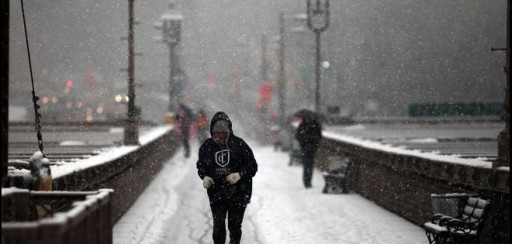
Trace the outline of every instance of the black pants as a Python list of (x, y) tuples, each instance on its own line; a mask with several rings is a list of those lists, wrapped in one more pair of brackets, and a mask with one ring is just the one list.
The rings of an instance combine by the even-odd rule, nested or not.
[(242, 230), (241, 228), (246, 205), (240, 206), (234, 206), (231, 204), (227, 204), (223, 202), (218, 203), (213, 203), (210, 205), (211, 207), (213, 219), (213, 236), (214, 244), (225, 244), (226, 238), (226, 225), (225, 227), (226, 215), (228, 219), (228, 225), (230, 240), (229, 244), (239, 244), (242, 234)]
[(314, 165), (314, 161), (317, 148), (316, 146), (312, 145), (307, 145), (302, 148), (302, 153), (303, 153), (302, 157), (303, 171), (303, 182), (305, 187), (308, 188), (312, 187), (312, 180)]

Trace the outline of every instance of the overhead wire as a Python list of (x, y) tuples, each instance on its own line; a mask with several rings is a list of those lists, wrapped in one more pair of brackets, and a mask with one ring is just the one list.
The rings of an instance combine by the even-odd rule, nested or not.
[(34, 107), (35, 119), (35, 128), (36, 130), (38, 147), (41, 152), (45, 158), (45, 155), (43, 151), (44, 147), (43, 146), (43, 140), (41, 130), (41, 120), (40, 122), (41, 115), (38, 110), (39, 110), (40, 106), (36, 103), (41, 99), (37, 96), (36, 96), (34, 83), (33, 72), (32, 68), (30, 51), (26, 22), (24, 7), (23, 0), (20, 0), (21, 2), (22, 15), (23, 19), (24, 31), (27, 49), (29, 68), (32, 87), (32, 99)]

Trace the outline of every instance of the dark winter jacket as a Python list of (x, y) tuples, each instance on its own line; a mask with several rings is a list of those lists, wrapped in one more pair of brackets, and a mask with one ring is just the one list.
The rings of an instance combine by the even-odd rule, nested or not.
[[(244, 140), (234, 135), (232, 129), (232, 124), (228, 116), (223, 112), (217, 112), (211, 120), (210, 131), (212, 137), (207, 139), (201, 146), (199, 150), (199, 158), (196, 164), (198, 171), (198, 176), (202, 179), (206, 176), (212, 177), (214, 185), (207, 189), (207, 192), (211, 203), (222, 201), (226, 201), (232, 204), (236, 204), (241, 206), (249, 204), (252, 192), (252, 178), (257, 173), (258, 166), (251, 149)], [(220, 144), (214, 141), (212, 129), (214, 124), (220, 120), (226, 121), (229, 127), (229, 135), (226, 143)], [(236, 183), (232, 185), (226, 180), (226, 176), (234, 172), (239, 172), (242, 178)]]
[(180, 123), (183, 128), (188, 128), (194, 122), (195, 118), (195, 116), (191, 108), (183, 104), (179, 104), (179, 108), (177, 113), (176, 116), (176, 120)]
[(310, 147), (316, 150), (320, 143), (322, 138), (322, 130), (320, 122), (315, 118), (311, 116), (303, 116), (303, 122), (298, 126), (296, 134), (296, 138), (302, 148)]

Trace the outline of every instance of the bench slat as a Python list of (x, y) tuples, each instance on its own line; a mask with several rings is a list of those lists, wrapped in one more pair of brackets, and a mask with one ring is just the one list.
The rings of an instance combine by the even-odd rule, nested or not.
[[(454, 239), (456, 240), (460, 238), (467, 239), (472, 239), (477, 238), (482, 227), (486, 212), (490, 205), (490, 201), (475, 197), (470, 197), (465, 207), (461, 218), (452, 218), (451, 216), (449, 221), (431, 222), (425, 223), (424, 226), (429, 243), (436, 243), (439, 241), (443, 242), (449, 239)], [(439, 220), (439, 216), (435, 216)]]

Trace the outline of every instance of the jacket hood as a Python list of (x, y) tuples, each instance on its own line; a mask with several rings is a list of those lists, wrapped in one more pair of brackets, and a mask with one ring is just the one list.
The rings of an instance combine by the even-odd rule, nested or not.
[(210, 125), (210, 134), (212, 137), (213, 139), (213, 129), (214, 125), (216, 122), (221, 120), (226, 122), (229, 128), (229, 134), (233, 136), (232, 123), (230, 119), (227, 114), (221, 111), (219, 111), (212, 117)]

